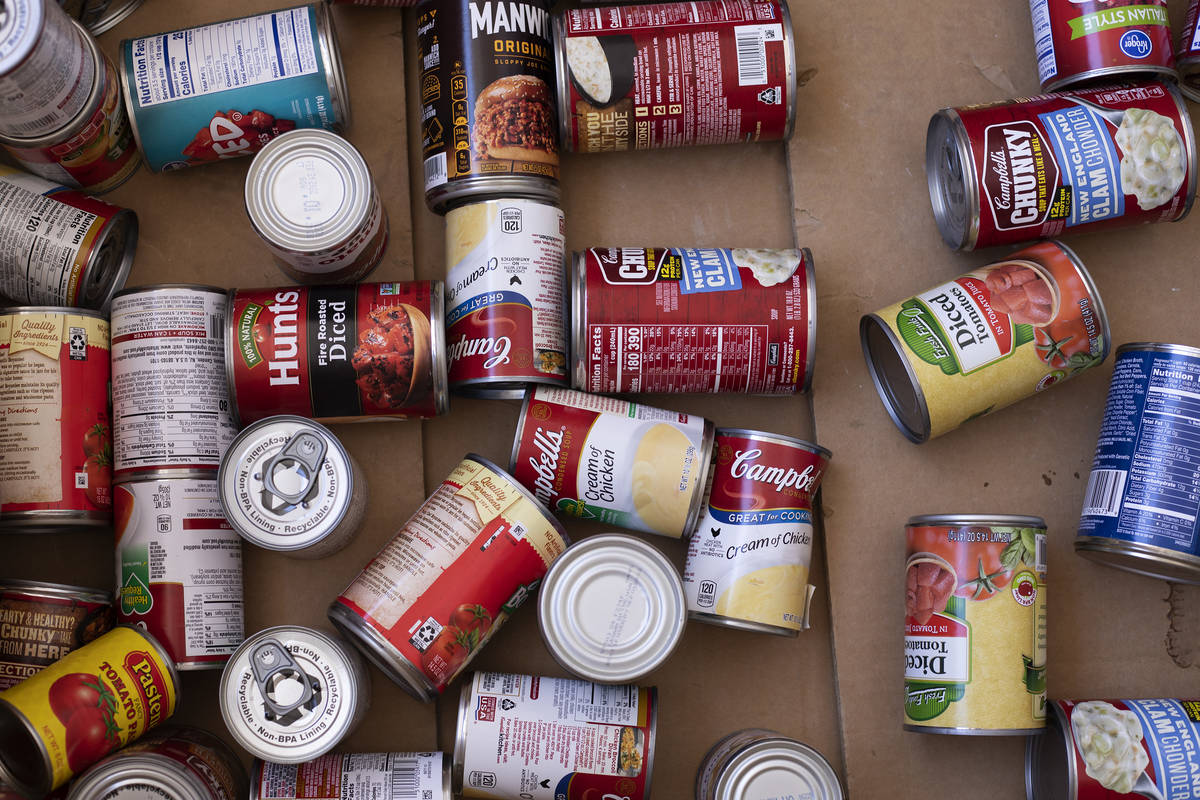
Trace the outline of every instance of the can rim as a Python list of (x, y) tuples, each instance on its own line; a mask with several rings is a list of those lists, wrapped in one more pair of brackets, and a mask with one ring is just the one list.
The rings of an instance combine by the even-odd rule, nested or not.
[[(808, 744), (772, 731), (758, 729), (765, 735), (735, 748), (724, 760), (713, 786), (713, 800), (740, 800), (732, 791), (738, 787), (729, 785), (739, 777), (736, 773), (731, 775), (731, 771), (749, 769), (773, 758), (777, 760), (785, 758), (797, 768), (802, 769), (822, 786), (821, 797), (825, 800), (840, 800), (845, 796), (840, 778), (827, 759), (817, 750)], [(737, 730), (714, 745), (714, 750), (726, 741), (742, 732)]]
[[(1100, 565), (1147, 577), (1200, 586), (1200, 558), (1154, 545), (1099, 536), (1077, 536), (1074, 542), (1074, 549), (1081, 556)], [(1164, 567), (1172, 571), (1167, 572)]]
[(141, 285), (123, 288), (113, 294), (113, 299), (140, 293), (153, 291), (179, 289), (215, 294), (227, 295), (229, 290), (221, 287), (203, 284), (181, 282), (177, 283), (167, 282)]
[(100, 511), (87, 511), (43, 509), (0, 513), (0, 531), (8, 533), (35, 534), (59, 532), (63, 528), (75, 533), (79, 529), (103, 529), (111, 532), (112, 522), (112, 514)]
[(1078, 798), (1078, 777), (1074, 751), (1073, 734), (1069, 734), (1070, 727), (1059, 701), (1050, 699), (1047, 704), (1052, 711), (1046, 718), (1046, 726), (1042, 735), (1028, 737), (1026, 745), (1025, 770), (1026, 800), (1059, 800), (1055, 797), (1042, 795), (1037, 791), (1040, 786), (1038, 782), (1042, 770), (1043, 758), (1049, 755), (1048, 750), (1055, 744), (1061, 744), (1068, 786), (1067, 798)]
[(781, 20), (783, 24), (784, 42), (785, 80), (787, 84), (789, 101), (786, 111), (787, 117), (782, 140), (787, 141), (793, 135), (797, 113), (797, 97), (798, 91), (795, 46), (795, 37), (791, 15), (787, 0), (778, 0), (781, 11)]
[(830, 450), (811, 441), (788, 435), (743, 428), (721, 427), (715, 429), (715, 437), (727, 436), (772, 442), (794, 447), (814, 454), (823, 456), (826, 460), (831, 460), (833, 455)]
[(450, 406), (450, 399), (448, 375), (448, 360), (446, 356), (444, 282), (440, 280), (429, 280), (430, 298), (431, 368), (433, 372), (432, 388), (436, 416), (448, 413)]
[(0, 578), (0, 595), (10, 592), (18, 592), (35, 597), (41, 597), (69, 599), (85, 602), (92, 602), (111, 605), (114, 601), (114, 592), (78, 585), (10, 578)]
[(87, 30), (94, 36), (98, 36), (108, 31), (127, 18), (143, 4), (144, 0), (128, 0), (124, 6), (118, 6), (116, 10), (106, 16), (101, 17), (93, 23), (86, 25)]
[(575, 144), (571, 135), (575, 116), (574, 108), (570, 105), (570, 89), (571, 73), (567, 63), (565, 42), (568, 37), (566, 27), (566, 15), (570, 12), (564, 9), (553, 15), (552, 24), (552, 40), (555, 66), (557, 103), (559, 114), (559, 132), (560, 146), (567, 152), (575, 152)]
[(42, 314), (54, 313), (58, 314), (83, 316), (100, 319), (107, 323), (109, 322), (109, 317), (99, 310), (72, 306), (42, 306), (30, 305), (28, 306), (13, 306), (0, 309), (0, 317), (5, 316), (35, 313)]
[[(875, 388), (891, 420), (910, 441), (919, 444), (929, 440), (931, 431), (931, 422), (928, 406), (924, 393), (910, 362), (906, 357), (894, 332), (876, 312), (862, 316), (860, 323), (860, 342), (864, 359)], [(885, 338), (877, 344), (883, 345), (886, 341), (899, 364), (903, 367), (908, 389), (912, 393), (915, 409), (919, 414), (919, 419), (907, 420), (903, 418), (899, 409), (901, 404), (891, 381), (885, 376), (877, 363), (871, 337), (876, 332)]]
[(147, 483), (174, 480), (212, 481), (217, 486), (217, 469), (194, 466), (175, 468), (135, 469), (120, 475), (112, 475), (112, 486), (140, 483)]
[(224, 336), (224, 357), (227, 389), (230, 402), (230, 413), (232, 422), (239, 429), (243, 426), (237, 396), (237, 387), (235, 379), (235, 354), (234, 342), (236, 330), (236, 321), (234, 317), (234, 311), (238, 289), (231, 288), (226, 291), (227, 299), (222, 328)]
[(1107, 79), (1120, 76), (1131, 76), (1132, 80), (1152, 79), (1157, 74), (1164, 82), (1168, 79), (1175, 81), (1179, 80), (1179, 72), (1176, 68), (1153, 64), (1128, 64), (1120, 66), (1111, 66), (1081, 71), (1040, 85), (1040, 92), (1045, 93), (1055, 93), (1063, 91), (1086, 90), (1089, 82), (1101, 79)]
[(704, 424), (700, 448), (700, 461), (693, 490), (693, 503), (679, 538), (685, 541), (691, 538), (707, 505), (705, 501), (705, 490), (713, 456), (715, 437), (715, 424), (710, 420), (700, 417)]
[(639, 687), (639, 691), (644, 690), (650, 707), (647, 719), (647, 727), (649, 732), (645, 770), (646, 779), (643, 800), (649, 800), (651, 793), (651, 787), (653, 776), (653, 766), (657, 750), (657, 727), (659, 707), (657, 686)]
[(423, 673), (418, 672), (395, 646), (390, 643), (360, 616), (335, 599), (327, 609), (327, 617), (342, 635), (389, 679), (418, 700), (427, 703), (435, 701), (440, 694)]
[[(817, 298), (815, 282), (815, 266), (812, 252), (808, 247), (799, 248), (806, 266), (806, 280), (807, 284), (806, 301), (806, 309), (808, 317), (807, 326), (807, 339), (806, 368), (802, 385), (797, 389), (801, 392), (808, 392), (811, 388), (815, 363), (816, 349), (817, 319)], [(781, 0), (785, 9), (787, 0)]]
[(699, 623), (756, 633), (761, 633), (797, 639), (802, 631), (798, 629), (785, 628), (751, 620), (746, 620), (714, 614), (716, 613), (688, 610), (688, 619)]
[(466, 716), (470, 703), (470, 698), (473, 693), (478, 671), (472, 673), (469, 680), (465, 681), (460, 691), (456, 723), (454, 744), (452, 749), (451, 786), (452, 794), (457, 795), (462, 793), (465, 764), (466, 724)]
[(905, 527), (928, 526), (972, 526), (1021, 527), (1046, 529), (1046, 521), (1041, 517), (1029, 515), (972, 513), (936, 513), (912, 516), (908, 520)]
[(1112, 338), (1108, 315), (1101, 296), (1090, 273), (1074, 250), (1057, 239), (1052, 239), (1047, 242), (1056, 247), (1069, 259), (1086, 288), (1093, 303), (1093, 310), (1101, 326), (1103, 335), (1103, 350), (1100, 356), (1100, 362), (1106, 360), (1112, 350)]
[(1182, 125), (1185, 144), (1188, 155), (1188, 184), (1184, 208), (1178, 216), (1172, 221), (1177, 222), (1187, 217), (1193, 206), (1197, 189), (1197, 169), (1199, 165), (1197, 158), (1197, 147), (1194, 126), (1187, 106), (1179, 87), (1173, 82), (1164, 82), (1163, 85), (1170, 94), (1175, 103)]
[(432, 212), (443, 215), (461, 206), (498, 199), (523, 199), (561, 207), (562, 193), (557, 180), (537, 175), (516, 175), (509, 173), (497, 173), (490, 177), (474, 176), (453, 179), (424, 191), (426, 202)]
[(331, 10), (325, 2), (316, 2), (309, 5), (314, 9), (314, 26), (318, 32), (317, 40), (327, 71), (327, 83), (330, 93), (330, 101), (339, 120), (334, 127), (349, 128), (351, 121), (351, 112), (348, 89), (342, 60), (340, 44), (338, 40)]
[(572, 389), (587, 390), (587, 372), (585, 338), (587, 323), (586, 250), (584, 251), (571, 251), (564, 259), (569, 281), (570, 302), (569, 311), (572, 327), (569, 338), (571, 370), (570, 380), (568, 384)]
[[(78, 293), (83, 302), (91, 304), (103, 312), (107, 312), (117, 292), (126, 282), (132, 267), (139, 235), (139, 219), (132, 209), (120, 208), (101, 229), (91, 247), (85, 270), (85, 280)], [(121, 248), (119, 256), (115, 259), (106, 258), (110, 245)], [(98, 298), (98, 302), (92, 299), (93, 295)], [(105, 264), (97, 264), (103, 260)]]
[[(15, 62), (10, 65), (0, 62), (0, 74), (6, 74), (15, 70), (31, 57), (43, 37), (43, 32), (47, 23), (47, 16), (46, 9), (48, 5), (37, 0), (33, 0), (23, 4), (35, 15), (41, 13), (36, 25), (30, 27), (30, 33), (27, 33), (23, 46), (19, 49), (14, 49), (14, 53), (20, 53), (19, 57), (15, 55), (9, 56), (9, 60)], [(63, 13), (70, 20), (70, 16)]]
[[(977, 178), (969, 141), (959, 111), (954, 108), (943, 108), (933, 115), (928, 125), (926, 138), (925, 169), (932, 210), (939, 233), (946, 244), (957, 250), (974, 250), (979, 234), (980, 202)], [(962, 175), (965, 206), (964, 212), (970, 216), (959, 226), (952, 228), (951, 211), (943, 192), (939, 154), (948, 151), (948, 144), (954, 144), (959, 170)], [(946, 142), (947, 138), (952, 138), (953, 142)]]
[(126, 115), (136, 145), (148, 170), (153, 173), (161, 173), (163, 169), (155, 167), (148, 159), (138, 124), (137, 106), (134, 102), (128, 75), (131, 70), (133, 38), (128, 38), (121, 41), (120, 46), (120, 57), (121, 65), (118, 73), (121, 93), (126, 111)]
[(257, 757), (253, 757), (249, 773), (249, 787), (248, 800), (261, 800), (261, 787), (262, 775), (264, 767), (264, 760)]
[(526, 391), (517, 419), (516, 430), (506, 473), (511, 475), (515, 470), (526, 419), (529, 406), (539, 386), (530, 386)]
[(1118, 357), (1127, 352), (1159, 352), (1200, 358), (1200, 347), (1171, 343), (1159, 342), (1142, 341), (1138, 342), (1130, 342), (1120, 345), (1115, 352)]
[(23, 794), (30, 796), (41, 797), (49, 793), (53, 787), (53, 767), (48, 750), (32, 721), (4, 698), (0, 696), (0, 737), (3, 737), (5, 728), (13, 725), (15, 735), (24, 736), (31, 749), (40, 755), (42, 762), (40, 770), (31, 775), (31, 779), (41, 778), (35, 782), (27, 782), (14, 773), (7, 760), (4, 753), (0, 750), (0, 781), (7, 784)]
[(120, 790), (135, 784), (149, 783), (151, 787), (169, 792), (172, 800), (211, 800), (210, 788), (200, 780), (198, 774), (188, 770), (171, 758), (150, 752), (117, 752), (88, 768), (72, 785), (66, 800), (86, 800)]

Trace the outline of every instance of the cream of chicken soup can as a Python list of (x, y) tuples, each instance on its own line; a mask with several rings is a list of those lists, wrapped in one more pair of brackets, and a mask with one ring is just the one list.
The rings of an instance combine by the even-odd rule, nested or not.
[(809, 800), (842, 800), (844, 793), (837, 774), (827, 760), (814, 748), (776, 732), (763, 729), (744, 729), (730, 734), (718, 741), (705, 756), (697, 774), (695, 800), (782, 800), (786, 798), (805, 798)]

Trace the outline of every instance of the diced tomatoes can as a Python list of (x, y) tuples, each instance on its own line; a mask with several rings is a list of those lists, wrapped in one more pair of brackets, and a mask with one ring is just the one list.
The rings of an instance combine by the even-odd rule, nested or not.
[(412, 695), (427, 702), (434, 701), (539, 585), (552, 564), (570, 544), (564, 528), (533, 496), (504, 471), (479, 456), (469, 453), (390, 541), (331, 604), (328, 617), (379, 669)]
[(1200, 23), (1200, 0), (1191, 0), (1188, 5), (1184, 23), (1180, 33), (1176, 55), (1176, 61), (1180, 79), (1179, 86), (1183, 94), (1194, 102), (1200, 102)]
[(704, 757), (697, 774), (695, 800), (748, 800), (752, 798), (810, 798), (822, 800), (842, 800), (845, 796), (839, 777), (828, 761), (819, 751), (797, 740), (767, 729), (743, 729), (729, 734), (717, 742)]
[(86, 107), (96, 79), (97, 60), (93, 57), (85, 31), (73, 22), (56, 4), (47, 0), (9, 0), (0, 19), (0, 136), (30, 138), (55, 133), (70, 124)]
[(144, 0), (56, 0), (67, 13), (80, 21), (94, 37), (108, 31), (127, 18), (143, 4)]
[(276, 764), (259, 760), (253, 763), (249, 800), (343, 800), (347, 798), (370, 798), (377, 800), (451, 800), (450, 758), (447, 754), (439, 752), (394, 752), (390, 753), (359, 753), (329, 754), (297, 766)]
[(110, 630), (115, 623), (112, 591), (53, 583), (0, 578), (0, 691), (15, 685)]

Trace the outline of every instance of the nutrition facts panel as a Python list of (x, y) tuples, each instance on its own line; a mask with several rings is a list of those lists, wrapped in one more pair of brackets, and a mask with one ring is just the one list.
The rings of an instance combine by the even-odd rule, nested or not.
[(593, 325), (588, 330), (588, 342), (605, 342), (604, 349), (592, 353), (589, 389), (599, 392), (762, 392), (766, 390), (763, 363), (770, 356), (767, 344), (768, 330), (767, 325)]
[(96, 215), (38, 194), (9, 180), (0, 166), (0, 267), (0, 293), (16, 301), (38, 305), (61, 305), (76, 298), (84, 264), (97, 231), (91, 230), (98, 219)]

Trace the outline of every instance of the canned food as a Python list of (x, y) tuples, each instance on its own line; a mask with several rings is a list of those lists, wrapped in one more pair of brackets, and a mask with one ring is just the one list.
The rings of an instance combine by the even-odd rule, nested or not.
[(296, 128), (322, 128), (339, 131), (349, 125), (349, 104), (339, 47), (326, 3), (319, 2), (121, 42), (120, 79), (135, 138), (149, 168), (155, 173), (254, 154), (276, 136)]
[[(648, 800), (655, 753), (658, 705), (657, 688), (626, 685), (601, 685), (578, 680), (484, 672), (476, 672), (471, 683), (463, 688), (460, 700), (453, 758), (453, 787), (456, 797), (501, 800), (591, 800), (611, 795), (627, 800)], [(551, 748), (529, 747), (529, 740), (573, 743)]]
[(513, 198), (477, 202), (457, 207), (446, 214), (447, 312), (447, 357), (450, 386), (460, 393), (478, 397), (516, 399), (523, 397), (527, 383), (567, 384), (567, 323), (565, 317), (565, 230), (563, 213), (557, 206), (532, 200)]
[(859, 328), (862, 348), (873, 382), (891, 419), (910, 440), (920, 443), (948, 432), (970, 420), (1008, 406), (1103, 362), (1112, 346), (1107, 316), (1092, 279), (1076, 255), (1061, 243), (1039, 242), (995, 263), (980, 267), (958, 278), (862, 318)]
[(230, 412), (228, 387), (224, 368), (226, 292), (219, 288), (187, 284), (158, 284), (119, 291), (112, 304), (111, 325), (113, 418), (115, 434), (115, 473), (118, 480), (165, 476), (199, 470), (216, 470), (220, 465), (222, 455), (237, 432)]
[(556, 204), (559, 200), (558, 112), (552, 95), (555, 77), (551, 53), (550, 0), (518, 0), (501, 4), (488, 0), (425, 0), (417, 14), (417, 41), (420, 67), (422, 138), (425, 198), (430, 208), (440, 214), (457, 204), (484, 197), (521, 197)]
[(301, 283), (356, 282), (369, 273), (380, 263), (389, 238), (388, 218), (368, 166), (358, 150), (337, 134), (321, 129), (292, 130), (270, 141), (254, 158), (246, 177), (245, 202), (252, 227), (271, 251), (279, 268), (290, 278)]
[(539, 592), (538, 613), (542, 638), (554, 659), (572, 674), (599, 683), (620, 683), (636, 680), (658, 668), (672, 655), (682, 638), (687, 618), (683, 586), (673, 564), (660, 550), (629, 535), (611, 534), (592, 537), (571, 546), (552, 566)]
[(716, 0), (567, 9), (554, 17), (555, 49), (563, 147), (578, 152), (602, 152), (788, 139), (795, 124), (797, 86), (792, 25), (786, 0), (731, 4)]
[(226, 451), (218, 476), (220, 501), (230, 525), (241, 536), (257, 546), (302, 558), (320, 558), (336, 553), (352, 541), (362, 523), (367, 504), (368, 485), (357, 462), (328, 428), (301, 417), (280, 415), (262, 420), (244, 429)]
[(809, 389), (816, 343), (816, 299), (812, 254), (807, 250), (641, 248), (594, 248), (574, 254), (574, 267), (571, 271), (573, 374), (574, 388), (603, 393), (642, 392), (733, 392), (767, 394), (791, 394)]
[(385, 7), (403, 7), (414, 6), (418, 4), (419, 0), (328, 0), (333, 4)]
[(530, 389), (521, 411), (508, 471), (544, 505), (562, 516), (587, 519), (678, 539), (690, 537), (700, 516), (713, 444), (713, 423), (695, 416), (564, 389), (541, 386)]
[(320, 631), (299, 626), (280, 626), (265, 629), (248, 638), (231, 658), (222, 675), (219, 690), (219, 702), (223, 720), (237, 743), (254, 757), (280, 764), (300, 764), (322, 755), (332, 749), (362, 721), (370, 702), (370, 678), (359, 655), (342, 641)]
[(98, 36), (114, 27), (130, 15), (141, 6), (144, 0), (58, 0), (59, 4), (70, 14), (81, 22), (93, 36)]
[(0, 400), (8, 412), (0, 417), (0, 440), (5, 444), (0, 463), (0, 530), (39, 532), (76, 528), (108, 528), (112, 519), (111, 471), (112, 453), (108, 403), (109, 363), (109, 323), (99, 312), (81, 309), (48, 307), (16, 307), (0, 310)]
[(764, 729), (744, 729), (727, 735), (715, 744), (702, 761), (697, 775), (695, 800), (756, 800), (760, 798), (811, 798), (815, 800), (842, 800), (844, 793), (837, 774), (829, 763), (817, 750), (792, 738)]
[(0, 694), (0, 779), (27, 796), (42, 797), (88, 766), (142, 736), (174, 713), (179, 695), (180, 683), (166, 653), (150, 634), (123, 624)]
[(433, 701), (542, 581), (548, 568), (570, 543), (561, 525), (504, 471), (478, 456), (469, 453), (390, 541), (329, 607), (329, 618), (383, 673), (420, 700)]
[(13, 686), (52, 664), (70, 652), (92, 641), (112, 628), (115, 618), (112, 593), (92, 588), (12, 579), (0, 579), (0, 691)]
[(388, 418), (430, 417), (445, 413), (449, 407), (446, 372), (443, 285), (442, 281), (417, 281), (406, 283), (364, 283), (359, 285), (231, 290), (226, 319), (226, 370), (235, 413), (244, 425), (274, 414), (294, 414), (327, 422)]
[(450, 785), (450, 759), (445, 753), (408, 753), (381, 753), (329, 754), (302, 765), (277, 764), (256, 760), (253, 765), (249, 800), (342, 800), (346, 798), (370, 798), (374, 800), (451, 800)]
[(1195, 102), (1200, 102), (1200, 32), (1197, 25), (1200, 20), (1200, 0), (1191, 0), (1188, 5), (1184, 24), (1180, 32), (1179, 45), (1176, 54), (1176, 62), (1180, 79), (1179, 88), (1186, 97)]
[(699, 622), (792, 637), (809, 627), (810, 602), (815, 588), (808, 583), (813, 541), (813, 502), (831, 456), (831, 451), (800, 439), (743, 429), (717, 429), (714, 442), (715, 464), (706, 513), (690, 541), (683, 576), (689, 618)]
[(945, 514), (913, 517), (907, 523), (904, 729), (927, 733), (993, 735), (1039, 733), (1045, 724), (1046, 612), (1045, 522), (1039, 517), (1009, 515)]
[(934, 216), (943, 239), (952, 247), (964, 250), (1145, 223), (1179, 221), (1190, 211), (1196, 188), (1196, 151), (1192, 123), (1178, 90), (1171, 84), (1151, 83), (1075, 91), (940, 111), (930, 120), (926, 145), (926, 172)]
[(119, 594), (118, 615), (121, 622), (135, 625), (154, 634), (178, 670), (221, 668), (244, 638), (242, 548), (241, 539), (224, 518), (215, 481), (208, 472), (193, 476), (124, 483), (115, 488), (116, 583)]
[(138, 221), (135, 213), (0, 164), (0, 293), (19, 303), (90, 307), (107, 311), (113, 294), (124, 284), (131, 268), (137, 243)]
[(53, 3), (42, 0), (8, 0), (0, 17), (0, 137), (37, 137), (58, 132), (73, 121), (86, 107), (96, 79), (97, 61), (93, 56), (84, 30), (75, 24)]

